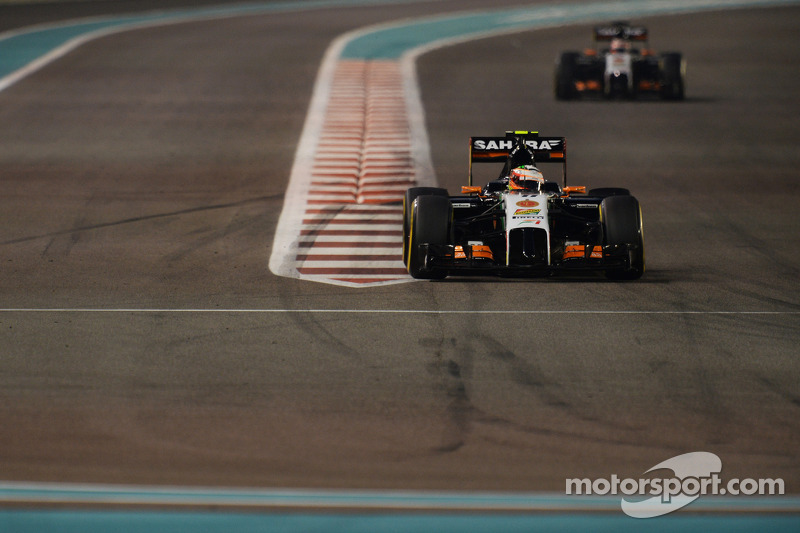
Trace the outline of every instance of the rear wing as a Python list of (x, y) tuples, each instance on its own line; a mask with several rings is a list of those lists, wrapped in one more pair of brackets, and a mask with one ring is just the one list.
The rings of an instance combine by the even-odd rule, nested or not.
[(618, 22), (594, 27), (593, 33), (595, 42), (606, 41), (610, 41), (613, 39), (622, 39), (630, 41), (647, 41), (648, 37), (648, 31), (646, 27), (640, 26), (632, 26), (625, 22)]
[(566, 167), (566, 137), (539, 137), (538, 132), (526, 131), (507, 131), (505, 137), (471, 137), (469, 152), (469, 186), (472, 186), (473, 178), (473, 163), (487, 163), (496, 162), (505, 163), (512, 150), (519, 142), (523, 142), (533, 149), (535, 163), (561, 163), (563, 186), (567, 186)]

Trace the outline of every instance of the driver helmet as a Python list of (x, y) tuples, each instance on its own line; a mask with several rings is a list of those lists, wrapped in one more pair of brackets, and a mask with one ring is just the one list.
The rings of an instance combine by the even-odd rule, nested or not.
[(617, 39), (612, 39), (611, 45), (611, 49), (612, 53), (623, 53), (631, 50), (631, 43), (623, 39)]
[(509, 177), (508, 186), (509, 190), (531, 190), (540, 191), (544, 183), (544, 179), (543, 175), (538, 168), (532, 165), (523, 165), (513, 169)]

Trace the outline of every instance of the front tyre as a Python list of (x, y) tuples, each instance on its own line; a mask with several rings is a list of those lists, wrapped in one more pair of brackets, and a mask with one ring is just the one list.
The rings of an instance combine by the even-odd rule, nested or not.
[(409, 249), (409, 238), (411, 231), (411, 223), (412, 207), (415, 199), (420, 196), (431, 195), (449, 197), (448, 189), (433, 187), (415, 187), (407, 189), (403, 202), (403, 261), (405, 266), (408, 267)]
[(450, 239), (452, 220), (452, 206), (449, 197), (433, 195), (418, 196), (412, 203), (409, 240), (409, 249), (407, 267), (409, 274), (416, 279), (444, 279), (447, 275), (447, 271), (439, 269), (426, 270), (426, 254), (424, 249), (419, 246), (423, 244), (445, 245), (450, 243)]
[(563, 52), (556, 66), (554, 84), (554, 90), (556, 99), (561, 100), (570, 100), (578, 98), (579, 94), (575, 84), (577, 78), (579, 53), (575, 52)]
[(664, 53), (659, 62), (659, 70), (661, 87), (660, 92), (661, 98), (667, 100), (683, 100), (685, 95), (685, 75), (686, 65), (680, 53)]
[(604, 243), (608, 245), (627, 245), (629, 250), (629, 265), (625, 268), (607, 270), (605, 274), (608, 279), (617, 280), (632, 280), (639, 279), (645, 271), (645, 259), (642, 218), (640, 205), (633, 196), (616, 195), (604, 198), (600, 205), (601, 218), (604, 235)]

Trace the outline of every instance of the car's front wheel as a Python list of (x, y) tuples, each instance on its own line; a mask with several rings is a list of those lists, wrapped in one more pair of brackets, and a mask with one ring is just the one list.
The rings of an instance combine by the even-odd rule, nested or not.
[(435, 195), (417, 196), (411, 208), (409, 243), (407, 268), (410, 275), (417, 279), (444, 279), (447, 275), (447, 271), (440, 269), (426, 269), (426, 255), (425, 250), (419, 246), (423, 244), (442, 245), (450, 243), (452, 219), (452, 206), (449, 197)]
[(561, 100), (569, 100), (578, 98), (579, 94), (575, 86), (575, 82), (577, 78), (577, 72), (578, 68), (577, 64), (580, 54), (576, 52), (565, 52), (562, 53), (556, 66), (554, 84), (554, 90), (556, 99)]
[(683, 100), (685, 95), (685, 70), (686, 66), (680, 53), (665, 53), (661, 58), (659, 64), (659, 68), (661, 80), (661, 98), (667, 100)]
[(632, 195), (615, 195), (604, 198), (600, 205), (601, 218), (604, 235), (604, 243), (608, 245), (628, 245), (630, 257), (628, 268), (610, 269), (605, 272), (607, 278), (614, 280), (632, 280), (639, 279), (645, 271), (645, 258), (642, 217), (639, 203)]
[(411, 231), (411, 223), (412, 207), (415, 199), (420, 196), (431, 195), (449, 197), (448, 189), (433, 187), (415, 187), (407, 189), (404, 196), (403, 207), (403, 262), (408, 267), (409, 249), (409, 238)]

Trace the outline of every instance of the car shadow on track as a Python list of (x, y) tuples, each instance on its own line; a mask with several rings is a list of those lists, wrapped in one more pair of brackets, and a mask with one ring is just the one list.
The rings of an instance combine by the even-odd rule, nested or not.
[(545, 283), (549, 284), (570, 283), (598, 283), (627, 285), (650, 284), (661, 284), (670, 283), (674, 278), (669, 270), (652, 270), (648, 269), (641, 279), (628, 281), (610, 280), (604, 277), (602, 273), (565, 274), (523, 277), (483, 276), (453, 276), (440, 280), (430, 280), (429, 283), (446, 284), (472, 284), (495, 283)]

